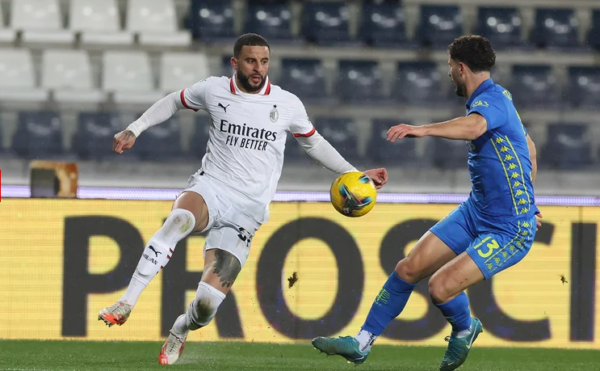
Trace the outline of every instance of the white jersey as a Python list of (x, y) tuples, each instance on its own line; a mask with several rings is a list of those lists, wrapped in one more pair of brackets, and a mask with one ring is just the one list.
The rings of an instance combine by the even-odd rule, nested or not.
[(310, 137), (315, 133), (315, 129), (309, 119), (304, 106), (298, 97), (272, 84), (267, 80), (260, 94), (250, 94), (239, 91), (234, 78), (222, 77), (210, 77), (180, 92), (182, 106), (196, 111), (203, 110), (210, 114), (211, 122), (206, 155), (203, 157), (201, 170), (206, 175), (222, 183), (223, 187), (222, 191), (234, 201), (237, 207), (261, 224), (267, 221), (269, 205), (274, 196), (282, 170), (287, 133), (291, 132), (296, 136)]

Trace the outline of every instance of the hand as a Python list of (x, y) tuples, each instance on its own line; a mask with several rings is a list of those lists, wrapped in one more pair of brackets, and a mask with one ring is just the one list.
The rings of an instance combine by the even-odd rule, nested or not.
[(540, 220), (541, 219), (544, 217), (542, 216), (541, 212), (538, 212), (536, 215), (537, 219), (538, 218), (536, 221), (537, 221), (537, 224), (536, 231), (538, 231), (542, 224)]
[(397, 140), (401, 139), (405, 137), (413, 138), (417, 138), (425, 136), (425, 132), (424, 127), (420, 126), (415, 126), (402, 124), (391, 127), (387, 133), (387, 140), (393, 143)]
[(381, 168), (377, 169), (373, 169), (362, 172), (369, 177), (374, 183), (376, 187), (376, 189), (381, 189), (383, 185), (387, 183), (388, 178), (388, 174), (386, 169), (384, 168)]
[(118, 133), (114, 136), (113, 143), (113, 149), (116, 153), (121, 154), (126, 150), (128, 150), (132, 148), (136, 140), (136, 137), (131, 130), (125, 130)]

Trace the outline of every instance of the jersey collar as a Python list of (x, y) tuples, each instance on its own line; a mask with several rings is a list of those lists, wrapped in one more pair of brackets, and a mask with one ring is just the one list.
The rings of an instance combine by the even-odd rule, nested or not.
[[(234, 74), (230, 79), (230, 92), (235, 95), (236, 94), (249, 94), (243, 92), (238, 88), (236, 80), (236, 74)], [(266, 82), (262, 89), (259, 93), (259, 95), (269, 95), (271, 90), (271, 86), (268, 75), (266, 78)], [(253, 95), (255, 94), (250, 94)]]
[(490, 78), (481, 83), (468, 100), (466, 104), (466, 108), (469, 109), (474, 100), (481, 94), (486, 90), (491, 87), (494, 83), (494, 81)]

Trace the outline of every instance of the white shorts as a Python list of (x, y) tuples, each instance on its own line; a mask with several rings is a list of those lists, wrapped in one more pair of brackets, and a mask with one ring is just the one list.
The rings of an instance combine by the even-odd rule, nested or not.
[(209, 218), (206, 228), (202, 232), (208, 231), (205, 242), (204, 255), (208, 249), (218, 249), (226, 251), (234, 255), (243, 267), (248, 257), (253, 237), (261, 225), (246, 215), (235, 207), (235, 200), (232, 200), (218, 190), (223, 187), (202, 172), (198, 172), (189, 178), (189, 187), (182, 192), (194, 192), (202, 196), (207, 206)]

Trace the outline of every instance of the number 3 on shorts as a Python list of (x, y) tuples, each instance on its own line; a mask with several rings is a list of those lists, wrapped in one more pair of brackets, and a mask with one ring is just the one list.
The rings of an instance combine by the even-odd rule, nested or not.
[[(491, 239), (492, 238), (490, 237), (485, 237), (479, 244), (474, 247), (474, 249), (478, 251), (479, 256), (486, 258), (492, 255), (493, 251), (499, 248), (500, 247), (498, 243), (495, 239)], [(487, 251), (480, 250), (481, 246), (486, 242)], [(492, 241), (488, 242), (490, 240)]]

